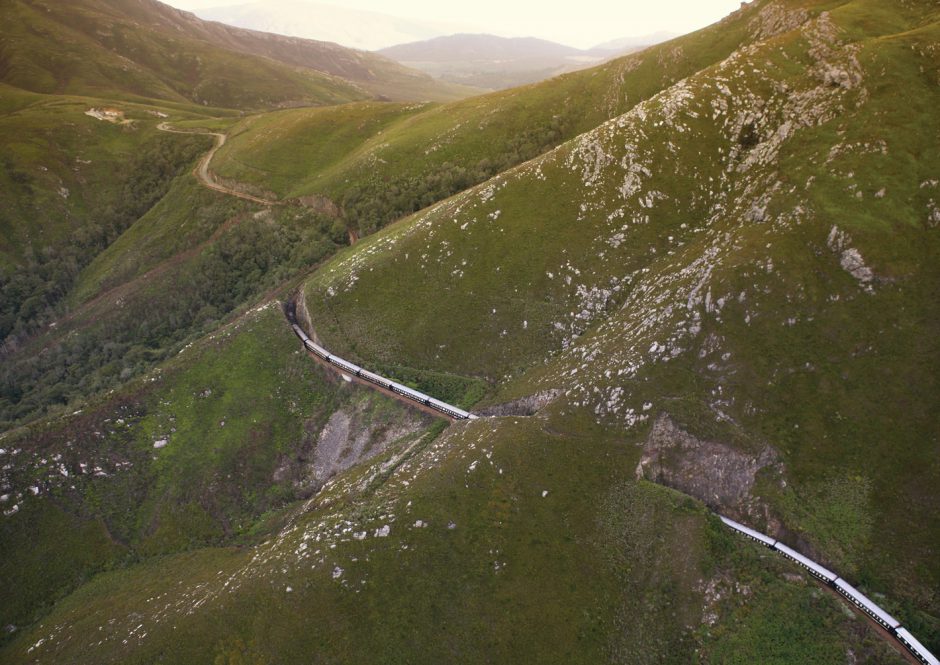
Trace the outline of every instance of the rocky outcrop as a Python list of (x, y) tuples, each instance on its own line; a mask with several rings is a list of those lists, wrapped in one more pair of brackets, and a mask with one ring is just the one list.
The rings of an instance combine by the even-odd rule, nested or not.
[(864, 290), (872, 292), (872, 283), (875, 276), (871, 268), (866, 265), (862, 256), (858, 249), (850, 246), (851, 240), (847, 234), (833, 225), (827, 240), (828, 247), (839, 256), (840, 264), (842, 268), (856, 279)]
[(493, 417), (504, 416), (529, 416), (533, 415), (560, 395), (563, 391), (556, 389), (552, 389), (537, 393), (512, 401), (476, 410), (476, 415)]
[(289, 474), (301, 495), (310, 495), (316, 492), (333, 476), (382, 452), (397, 441), (418, 433), (427, 427), (433, 420), (430, 416), (411, 410), (396, 410), (388, 414), (376, 415), (372, 396), (361, 401), (347, 405), (333, 412), (319, 433), (311, 432), (316, 438), (294, 462), (279, 468), (275, 480), (279, 480)]
[(699, 499), (711, 508), (720, 512), (739, 516), (761, 512), (752, 491), (758, 472), (768, 468), (780, 473), (784, 471), (776, 449), (768, 445), (754, 455), (719, 442), (702, 440), (679, 428), (667, 414), (662, 414), (655, 422), (644, 445), (642, 457), (636, 469), (637, 478), (657, 482)]

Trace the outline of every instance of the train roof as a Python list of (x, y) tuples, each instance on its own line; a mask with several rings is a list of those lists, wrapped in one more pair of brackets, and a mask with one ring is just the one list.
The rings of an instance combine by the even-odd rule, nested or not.
[(845, 593), (855, 599), (868, 610), (877, 616), (892, 628), (898, 627), (901, 623), (898, 621), (850, 584), (840, 578), (835, 582), (839, 588), (843, 589)]
[(930, 665), (940, 665), (940, 661), (904, 627), (898, 627), (896, 630), (897, 634), (905, 641)]
[(831, 571), (808, 558), (779, 541), (773, 546), (778, 550), (797, 561), (806, 567), (814, 571), (831, 582), (837, 580), (837, 575)]
[(750, 528), (736, 521), (719, 514), (720, 519), (729, 527), (754, 538), (772, 547), (776, 541), (773, 539), (760, 532)]

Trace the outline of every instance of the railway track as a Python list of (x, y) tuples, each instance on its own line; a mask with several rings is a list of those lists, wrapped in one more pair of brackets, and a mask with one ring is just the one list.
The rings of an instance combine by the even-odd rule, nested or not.
[[(717, 514), (724, 524), (738, 533), (775, 551), (805, 569), (814, 577), (874, 623), (882, 636), (893, 638), (904, 649), (900, 652), (912, 663), (926, 665), (940, 665), (940, 661), (896, 619), (853, 586), (831, 571), (781, 542), (722, 515)], [(296, 321), (296, 302), (291, 298), (284, 307), (285, 316), (306, 350), (320, 362), (339, 372), (345, 377), (384, 393), (414, 407), (454, 421), (476, 419), (475, 415), (368, 371), (332, 353), (312, 340)]]

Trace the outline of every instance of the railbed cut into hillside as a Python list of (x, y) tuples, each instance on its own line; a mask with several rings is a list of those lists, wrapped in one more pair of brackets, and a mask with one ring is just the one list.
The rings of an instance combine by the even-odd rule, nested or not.
[[(0, 661), (13, 663), (242, 662), (457, 662), (901, 663), (900, 648), (796, 566), (727, 529), (707, 507), (719, 509), (794, 546), (845, 577), (940, 653), (940, 404), (940, 157), (933, 148), (940, 131), (940, 8), (911, 0), (757, 0), (710, 28), (613, 63), (534, 86), (440, 106), (362, 103), (338, 109), (293, 109), (239, 119), (217, 165), (222, 175), (290, 199), (317, 193), (345, 206), (346, 222), (368, 232), (418, 207), (431, 206), (342, 250), (344, 225), (291, 201), (268, 209), (203, 190), (186, 175), (165, 179), (166, 195), (81, 273), (70, 296), (71, 314), (25, 342), (0, 383), (26, 410), (49, 403), (56, 414), (0, 436), (0, 626)], [(321, 367), (304, 354), (278, 303), (302, 281), (309, 324), (328, 350), (489, 416), (459, 423), (437, 422)], [(206, 118), (178, 106), (172, 124), (226, 129), (233, 118)], [(29, 110), (30, 95), (0, 96), (0, 112)], [(126, 127), (83, 115), (99, 135)], [(339, 250), (307, 279), (300, 275)], [(102, 8), (125, 0), (87, 0)]]
[(922, 138), (938, 135), (938, 11), (923, 3), (902, 3), (888, 11), (879, 3), (858, 1), (789, 7), (790, 3), (761, 3), (749, 13), (749, 28), (759, 40), (569, 143), (427, 210), (339, 255), (307, 284), (308, 309), (325, 346), (361, 362), (388, 361), (485, 377), (498, 384), (494, 403), (554, 388), (566, 391), (554, 410), (583, 412), (639, 442), (657, 415), (667, 412), (696, 434), (750, 449), (772, 444), (782, 452), (786, 484), (758, 483), (759, 511), (750, 517), (797, 531), (811, 549), (901, 605), (937, 642), (940, 612), (940, 525), (937, 514), (940, 459), (936, 414), (940, 363), (936, 202), (940, 162)]

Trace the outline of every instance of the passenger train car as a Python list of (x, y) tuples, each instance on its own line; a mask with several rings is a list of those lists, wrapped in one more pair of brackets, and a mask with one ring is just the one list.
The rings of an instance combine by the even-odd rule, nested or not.
[[(898, 639), (918, 661), (926, 665), (940, 665), (940, 661), (904, 627), (898, 621), (850, 584), (829, 570), (781, 542), (727, 517), (719, 515), (723, 523), (748, 538), (778, 552), (807, 570), (815, 577), (830, 586), (871, 617)], [(349, 374), (370, 382), (456, 420), (475, 419), (479, 416), (453, 406), (365, 369), (333, 354), (314, 342), (296, 323), (292, 309), (287, 312), (294, 332), (301, 340), (305, 348), (327, 362)]]
[(813, 575), (830, 586), (867, 614), (897, 638), (917, 660), (925, 665), (940, 665), (940, 661), (904, 627), (892, 616), (851, 585), (831, 571), (820, 565), (784, 544), (727, 517), (718, 515), (724, 524), (752, 540), (777, 551), (806, 569)]
[(478, 416), (436, 399), (430, 396), (369, 371), (329, 352), (324, 348), (313, 341), (296, 322), (292, 322), (292, 328), (297, 336), (301, 339), (305, 348), (327, 362), (339, 368), (349, 374), (363, 379), (441, 413), (456, 420), (476, 419)]

